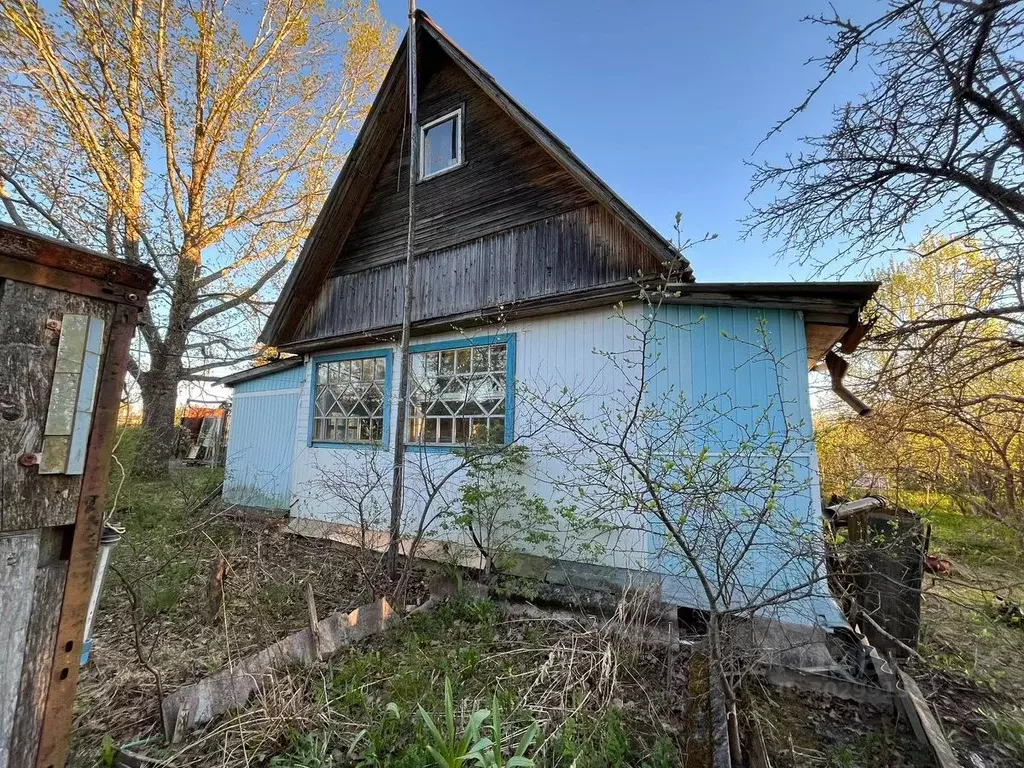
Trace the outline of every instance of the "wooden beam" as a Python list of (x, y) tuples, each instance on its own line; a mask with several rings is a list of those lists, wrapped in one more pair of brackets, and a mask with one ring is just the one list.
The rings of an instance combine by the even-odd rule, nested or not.
[(153, 270), (148, 266), (131, 264), (127, 262), (113, 259), (93, 251), (0, 222), (0, 254), (31, 264), (43, 266), (113, 284), (148, 292), (155, 286), (156, 281)]

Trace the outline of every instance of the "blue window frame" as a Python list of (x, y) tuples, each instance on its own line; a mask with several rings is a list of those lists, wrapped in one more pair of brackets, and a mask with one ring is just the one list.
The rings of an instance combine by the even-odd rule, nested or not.
[(373, 350), (313, 357), (312, 365), (309, 429), (309, 445), (325, 447), (375, 447), (388, 446), (390, 439), (390, 415), (392, 360), (392, 350)]
[(411, 346), (409, 415), (404, 431), (407, 444), (428, 449), (446, 450), (468, 446), (507, 445), (514, 437), (515, 334), (503, 334)]

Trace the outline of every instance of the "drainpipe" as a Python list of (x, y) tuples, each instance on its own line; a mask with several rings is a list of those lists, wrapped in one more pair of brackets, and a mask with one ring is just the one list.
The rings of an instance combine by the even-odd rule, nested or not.
[(100, 540), (100, 545), (97, 564), (93, 582), (93, 586), (87, 612), (83, 648), (80, 661), (83, 666), (88, 663), (91, 649), (91, 631), (99, 601), (100, 595), (112, 552), (115, 546), (120, 540), (125, 531), (124, 527), (115, 523), (106, 522), (104, 526)]
[(838, 396), (861, 416), (869, 416), (873, 410), (847, 389), (842, 382), (849, 365), (848, 361), (836, 353), (830, 350), (825, 357), (825, 362), (831, 381), (831, 388)]

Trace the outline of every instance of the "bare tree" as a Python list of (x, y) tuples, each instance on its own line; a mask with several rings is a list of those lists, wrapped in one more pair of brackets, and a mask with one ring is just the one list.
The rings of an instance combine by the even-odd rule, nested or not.
[(344, 155), (343, 136), (359, 124), (384, 73), (395, 41), (395, 30), (383, 21), (373, 0), (267, 0), (263, 3), (162, 0), (92, 3), (73, 0), (48, 13), (32, 0), (0, 0), (0, 130), (0, 202), (5, 215), (18, 225), (41, 229), (125, 260), (154, 265), (162, 281), (145, 310), (141, 331), (146, 347), (130, 367), (144, 398), (144, 423), (153, 439), (147, 454), (154, 469), (166, 464), (179, 382), (209, 380), (217, 368), (255, 356), (250, 340), (272, 300), (272, 289), (298, 251)]
[[(989, 249), (1003, 261), (1007, 272), (1020, 276), (1022, 269), (1020, 246), (1024, 220), (1024, 2), (1018, 0), (889, 0), (877, 15), (856, 22), (834, 14), (808, 19), (830, 30), (831, 51), (819, 60), (823, 72), (804, 100), (767, 133), (766, 140), (787, 127), (844, 67), (871, 67), (873, 84), (859, 100), (836, 107), (831, 131), (802, 139), (806, 149), (780, 163), (766, 162), (756, 166), (753, 181), (754, 212), (748, 220), (748, 232), (781, 238), (783, 251), (802, 263), (845, 266), (905, 246), (904, 228), (912, 224), (947, 233)], [(1024, 305), (1020, 292), (986, 313), (1019, 321)], [(950, 315), (946, 325), (968, 319)]]
[[(875, 404), (889, 434), (948, 459), (935, 467), (943, 486), (974, 494), (980, 480), (991, 485), (987, 513), (1001, 517), (1017, 505), (1022, 468), (1016, 436), (1022, 423), (1019, 384), (1024, 334), (1024, 3), (1019, 0), (890, 0), (860, 21), (848, 20), (836, 14), (809, 19), (831, 31), (829, 53), (819, 60), (822, 74), (803, 100), (767, 134), (766, 140), (787, 127), (844, 67), (871, 67), (872, 85), (860, 98), (837, 108), (829, 132), (803, 139), (806, 150), (779, 163), (765, 162), (755, 168), (752, 194), (756, 202), (747, 232), (781, 238), (783, 252), (802, 262), (838, 272), (888, 254), (895, 259), (880, 275), (886, 284), (873, 306), (876, 322), (856, 367), (864, 395)], [(936, 234), (908, 247), (907, 228), (925, 228)]]

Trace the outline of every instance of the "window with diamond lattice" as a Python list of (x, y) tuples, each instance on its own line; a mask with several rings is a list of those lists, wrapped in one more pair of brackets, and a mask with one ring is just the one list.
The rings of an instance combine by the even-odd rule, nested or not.
[(407, 428), (407, 443), (426, 445), (500, 445), (506, 441), (508, 362), (508, 347), (505, 342), (414, 353), (411, 357), (411, 380), (410, 415)]
[(385, 434), (385, 414), (387, 368), (385, 356), (358, 358), (317, 363), (315, 377), (315, 406), (313, 422), (313, 441), (332, 443), (378, 443), (383, 441)]

